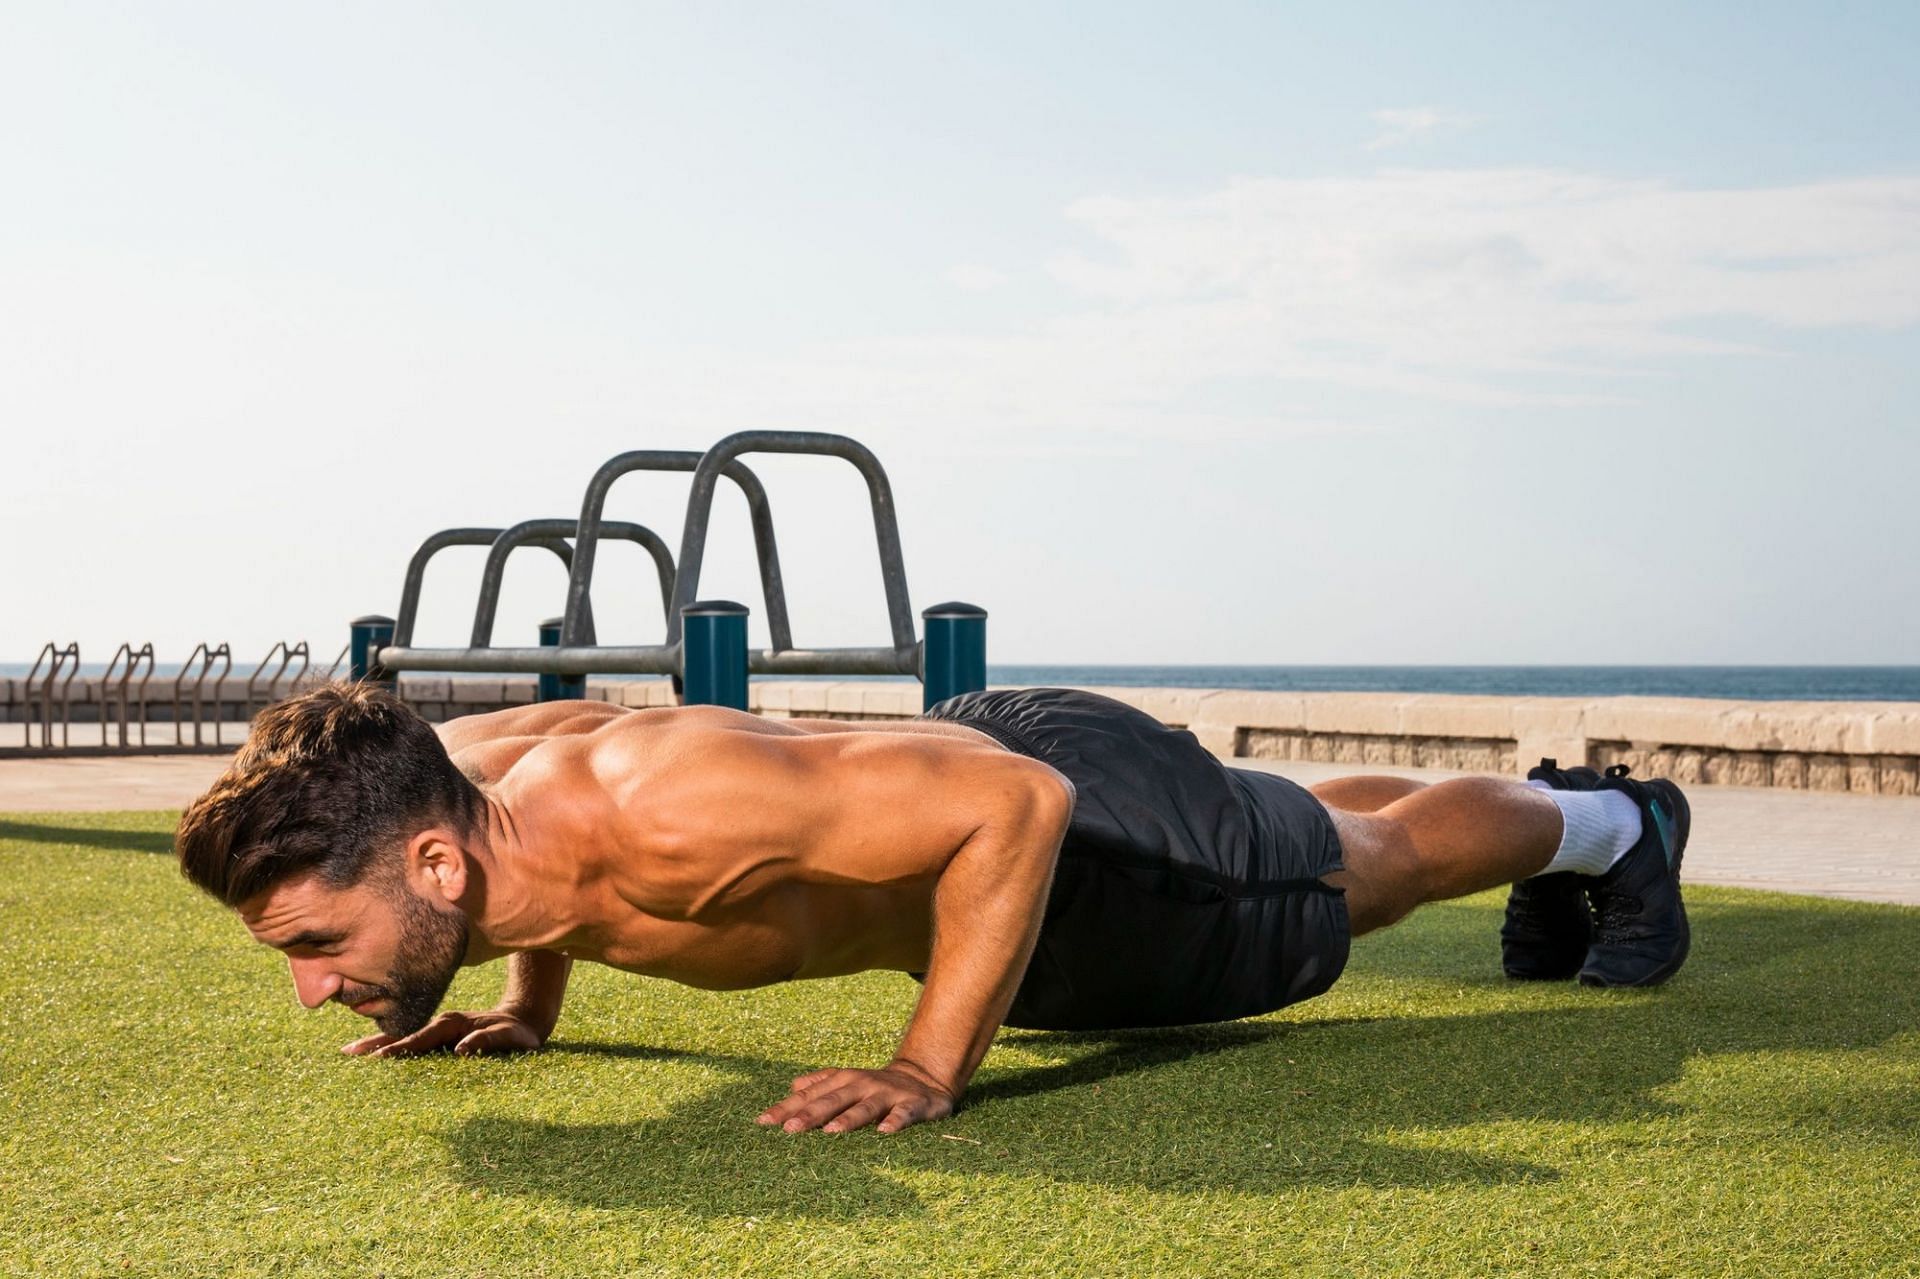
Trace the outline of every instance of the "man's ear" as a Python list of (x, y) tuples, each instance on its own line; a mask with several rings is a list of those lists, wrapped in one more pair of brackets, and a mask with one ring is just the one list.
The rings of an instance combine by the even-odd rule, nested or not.
[(408, 878), (419, 890), (441, 897), (450, 904), (456, 903), (468, 892), (471, 861), (457, 836), (447, 828), (431, 827), (410, 838), (405, 851)]

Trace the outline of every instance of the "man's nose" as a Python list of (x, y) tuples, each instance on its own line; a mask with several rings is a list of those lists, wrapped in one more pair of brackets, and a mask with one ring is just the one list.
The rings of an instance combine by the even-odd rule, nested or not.
[(299, 1001), (308, 1009), (315, 1009), (323, 1005), (341, 989), (344, 981), (339, 974), (331, 970), (325, 960), (320, 958), (289, 958), (288, 963)]

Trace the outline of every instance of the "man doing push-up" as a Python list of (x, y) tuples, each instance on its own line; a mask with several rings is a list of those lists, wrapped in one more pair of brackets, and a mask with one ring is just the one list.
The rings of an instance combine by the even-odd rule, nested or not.
[[(1508, 974), (1609, 986), (1658, 984), (1681, 967), (1690, 939), (1678, 881), (1690, 810), (1674, 784), (1543, 764), (1528, 783), (1473, 777), (1428, 785), (1387, 777), (1345, 777), (1308, 791), (1281, 777), (1223, 766), (1191, 737), (1117, 701), (1072, 689), (1013, 689), (961, 695), (908, 722), (775, 721), (715, 707), (631, 710), (596, 702), (554, 702), (429, 725), (397, 698), (370, 685), (330, 684), (265, 710), (228, 772), (183, 815), (175, 846), (186, 876), (238, 912), (255, 939), (285, 953), (302, 1004), (339, 1003), (375, 1021), (380, 1032), (345, 1047), (372, 1056), (537, 1049), (554, 1032), (571, 964), (579, 959), (714, 990), (890, 968), (924, 983), (891, 1062), (805, 1074), (759, 1121), (800, 1130), (899, 1129), (952, 1112), (1000, 1026), (1086, 1030), (1199, 1023), (1254, 1016), (1324, 992), (1341, 974), (1352, 938), (1391, 924), (1421, 904), (1514, 883), (1501, 940)], [(509, 977), (496, 1009), (434, 1015), (459, 967), (506, 957)]]

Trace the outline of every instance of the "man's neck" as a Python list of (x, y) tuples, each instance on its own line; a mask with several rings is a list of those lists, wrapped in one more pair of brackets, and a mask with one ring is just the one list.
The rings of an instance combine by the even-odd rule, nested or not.
[(535, 854), (529, 847), (523, 827), (504, 800), (483, 791), (485, 812), (483, 847), (472, 850), (480, 870), (481, 889), (470, 915), (472, 934), (467, 962), (478, 963), (520, 951), (556, 947), (575, 931), (577, 924), (560, 895), (542, 891)]

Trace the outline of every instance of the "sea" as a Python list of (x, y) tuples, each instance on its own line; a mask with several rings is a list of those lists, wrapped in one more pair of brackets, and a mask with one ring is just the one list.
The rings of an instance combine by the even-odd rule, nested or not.
[[(1920, 701), (1920, 666), (1701, 666), (1177, 665), (989, 665), (988, 677), (991, 684), (1091, 686), (1152, 686), (1312, 692), (1335, 691), (1587, 697), (1632, 695), (1745, 700)], [(0, 663), (0, 676), (24, 677), (31, 662)], [(162, 666), (153, 679), (170, 681), (175, 671)], [(83, 664), (81, 674), (100, 674), (100, 664)], [(252, 666), (236, 663), (234, 673), (244, 676)]]

